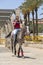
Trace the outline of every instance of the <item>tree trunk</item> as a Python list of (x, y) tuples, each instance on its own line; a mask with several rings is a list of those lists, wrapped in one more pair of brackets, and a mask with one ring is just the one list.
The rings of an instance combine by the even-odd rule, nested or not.
[(27, 24), (27, 14), (25, 14), (24, 17), (25, 23), (25, 27)]
[(29, 37), (30, 35), (30, 12), (27, 13), (28, 19), (27, 24), (29, 28)]
[[(35, 10), (36, 14), (36, 34), (38, 37), (38, 19), (37, 10), (37, 6)], [(37, 39), (38, 41), (38, 38)]]
[(33, 39), (35, 40), (35, 29), (34, 18), (34, 11), (32, 11), (33, 23), (33, 36), (34, 38)]

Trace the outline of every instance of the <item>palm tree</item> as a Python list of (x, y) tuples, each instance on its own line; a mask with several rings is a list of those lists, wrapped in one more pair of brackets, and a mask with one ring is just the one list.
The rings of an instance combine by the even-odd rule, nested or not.
[(19, 7), (21, 10), (24, 16), (25, 24), (26, 25), (27, 18), (25, 17), (27, 17), (26, 8), (25, 9), (23, 5)]
[[(43, 0), (26, 0), (27, 1), (22, 4), (22, 12), (23, 12), (25, 20), (28, 14), (28, 22), (29, 22), (29, 25), (30, 25), (30, 22), (29, 22), (29, 13), (30, 13), (30, 11), (32, 11), (32, 15), (33, 15), (33, 34), (35, 36), (35, 25), (34, 25), (34, 9), (36, 13), (36, 35), (38, 35), (38, 16), (37, 16), (37, 10), (38, 10), (38, 8), (42, 4)], [(29, 27), (30, 27), (30, 26)]]
[[(33, 0), (34, 1), (33, 2), (30, 6), (32, 5), (32, 9), (31, 7), (32, 11), (35, 10), (36, 14), (36, 34), (38, 37), (38, 15), (37, 14), (38, 8), (42, 3), (43, 5), (43, 0)], [(33, 35), (35, 35), (35, 31), (34, 26), (35, 28), (34, 23), (34, 19), (33, 21)], [(33, 20), (34, 18), (34, 12), (32, 12), (33, 15)], [(30, 0), (26, 0), (28, 3), (29, 1)], [(30, 1), (33, 1), (31, 0)], [(38, 41), (38, 38), (37, 39)]]
[[(35, 29), (34, 18), (34, 10), (35, 4), (35, 0), (31, 1), (33, 0), (30, 0), (30, 4), (29, 8), (30, 6), (30, 11), (32, 11), (32, 15), (33, 19), (32, 22), (33, 20), (33, 34), (35, 40)], [(25, 0), (28, 2), (29, 2), (29, 0)]]
[(28, 21), (26, 22), (29, 27), (29, 32), (30, 30), (30, 19), (29, 14), (30, 16), (30, 11), (32, 11), (33, 19), (33, 34), (35, 37), (35, 31), (34, 27), (35, 29), (34, 24), (34, 15), (33, 11), (34, 7), (33, 6), (34, 2), (31, 0), (27, 0), (27, 1), (23, 3), (22, 10), (22, 11), (25, 15), (25, 20), (28, 14)]
[(26, 14), (27, 14), (28, 18), (27, 25), (29, 25), (29, 31), (30, 29), (30, 17), (29, 17), (31, 9), (30, 8), (30, 3), (31, 5), (30, 0), (29, 2), (25, 2), (23, 3), (23, 7), (24, 7), (22, 11), (23, 11), (24, 14), (24, 9)]
[[(38, 12), (37, 14), (38, 8), (43, 2), (42, 0), (36, 0), (36, 5), (35, 9), (36, 15), (36, 34), (38, 37)], [(38, 38), (37, 39), (38, 41)]]

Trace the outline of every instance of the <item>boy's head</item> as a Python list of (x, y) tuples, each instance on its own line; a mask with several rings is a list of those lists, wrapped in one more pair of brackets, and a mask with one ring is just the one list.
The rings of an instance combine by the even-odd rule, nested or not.
[(19, 16), (16, 16), (16, 20), (19, 20)]

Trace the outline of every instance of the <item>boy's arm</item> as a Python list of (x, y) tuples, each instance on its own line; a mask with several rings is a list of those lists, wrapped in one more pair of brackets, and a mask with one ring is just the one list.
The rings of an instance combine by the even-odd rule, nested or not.
[(13, 22), (14, 27), (16, 23), (17, 22)]

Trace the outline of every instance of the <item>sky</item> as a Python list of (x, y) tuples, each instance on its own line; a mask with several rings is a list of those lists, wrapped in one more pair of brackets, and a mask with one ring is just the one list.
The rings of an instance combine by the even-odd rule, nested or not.
[[(0, 9), (15, 9), (19, 7), (24, 1), (25, 0), (0, 0)], [(42, 13), (43, 13), (43, 9), (42, 11), (43, 5), (39, 7), (38, 12), (38, 18), (43, 18), (43, 15), (39, 15)], [(32, 15), (29, 16), (32, 17)], [(23, 17), (22, 16), (22, 18), (23, 18)]]
[(21, 5), (24, 1), (25, 0), (0, 0), (0, 9), (14, 9)]

